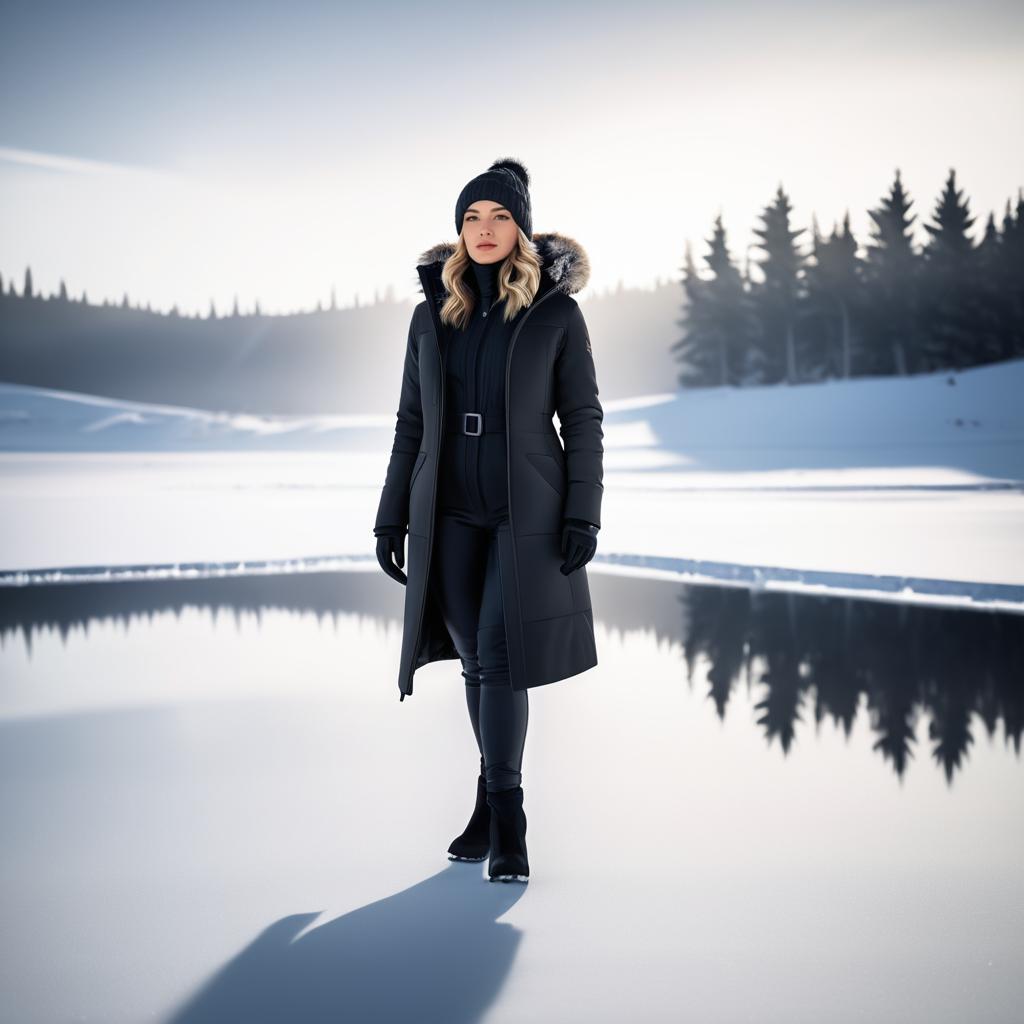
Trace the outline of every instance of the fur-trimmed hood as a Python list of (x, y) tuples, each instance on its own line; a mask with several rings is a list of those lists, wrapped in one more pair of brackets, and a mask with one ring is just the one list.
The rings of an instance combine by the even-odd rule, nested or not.
[[(583, 247), (573, 238), (556, 232), (534, 233), (532, 242), (541, 261), (542, 278), (547, 277), (550, 283), (547, 287), (553, 287), (569, 295), (577, 293), (586, 285), (590, 275), (589, 259)], [(441, 267), (456, 250), (457, 242), (441, 242), (424, 251), (417, 260), (417, 266), (435, 270), (439, 282)], [(541, 291), (547, 290), (542, 282)]]

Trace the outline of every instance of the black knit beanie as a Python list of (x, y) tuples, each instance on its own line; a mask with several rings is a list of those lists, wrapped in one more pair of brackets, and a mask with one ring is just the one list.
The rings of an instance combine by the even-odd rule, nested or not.
[(521, 162), (510, 158), (497, 160), (484, 172), (469, 181), (458, 197), (455, 213), (456, 230), (461, 234), (465, 212), (477, 200), (485, 199), (497, 202), (509, 210), (518, 227), (532, 240), (532, 215), (528, 172)]

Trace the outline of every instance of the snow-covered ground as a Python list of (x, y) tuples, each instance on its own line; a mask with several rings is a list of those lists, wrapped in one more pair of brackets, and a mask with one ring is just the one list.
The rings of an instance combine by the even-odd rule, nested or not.
[[(734, 1022), (1013, 1022), (1020, 1017), (1024, 840), (1016, 630), (1022, 617), (766, 594), (772, 588), (1024, 611), (1024, 362), (953, 375), (649, 397), (606, 407), (606, 498), (594, 586), (597, 668), (532, 692), (523, 774), (532, 878), (527, 886), (489, 884), (485, 865), (449, 864), (444, 850), (470, 813), (478, 762), (457, 661), (420, 668), (412, 700), (396, 700), (403, 589), (376, 567), (371, 530), (394, 420), (228, 418), (13, 387), (0, 388), (0, 617), (0, 1020), (274, 1024), (336, 1021), (447, 1024)], [(720, 581), (758, 589), (745, 612), (741, 593), (681, 581)], [(18, 586), (60, 577), (95, 581), (82, 586)], [(889, 757), (905, 743), (909, 766), (898, 776)]]
[[(595, 571), (647, 572), (799, 590), (829, 589), (899, 599), (1024, 608), (1024, 360), (954, 373), (748, 389), (703, 389), (606, 404), (606, 494)], [(372, 527), (393, 429), (394, 417), (263, 417), (151, 406), (2, 384), (0, 391), (0, 570), (7, 581), (31, 579), (14, 571), (92, 567), (105, 571), (127, 566), (172, 573), (186, 562), (228, 567), (256, 561), (301, 561), (306, 567), (354, 560), (374, 565)]]

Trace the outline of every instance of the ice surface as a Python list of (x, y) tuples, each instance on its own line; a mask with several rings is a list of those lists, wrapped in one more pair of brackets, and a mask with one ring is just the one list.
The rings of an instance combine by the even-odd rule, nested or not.
[[(957, 373), (743, 389), (699, 389), (606, 404), (605, 500), (595, 570), (613, 565), (679, 573), (682, 578), (751, 579), (785, 587), (851, 587), (857, 591), (1015, 604), (1024, 577), (1024, 359)], [(209, 562), (215, 572), (260, 563), (301, 567), (354, 559), (373, 563), (372, 527), (391, 441), (395, 417), (273, 417), (220, 415), (5, 385), (0, 390), (0, 502), (5, 528), (0, 536), (0, 572), (91, 567), (174, 573), (184, 565)]]

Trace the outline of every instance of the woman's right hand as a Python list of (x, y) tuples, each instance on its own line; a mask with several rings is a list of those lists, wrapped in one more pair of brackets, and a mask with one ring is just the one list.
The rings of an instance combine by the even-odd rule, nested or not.
[(407, 585), (407, 577), (400, 567), (404, 567), (405, 561), (404, 552), (406, 529), (394, 527), (378, 533), (376, 549), (377, 560), (384, 571), (391, 577), (403, 585)]

